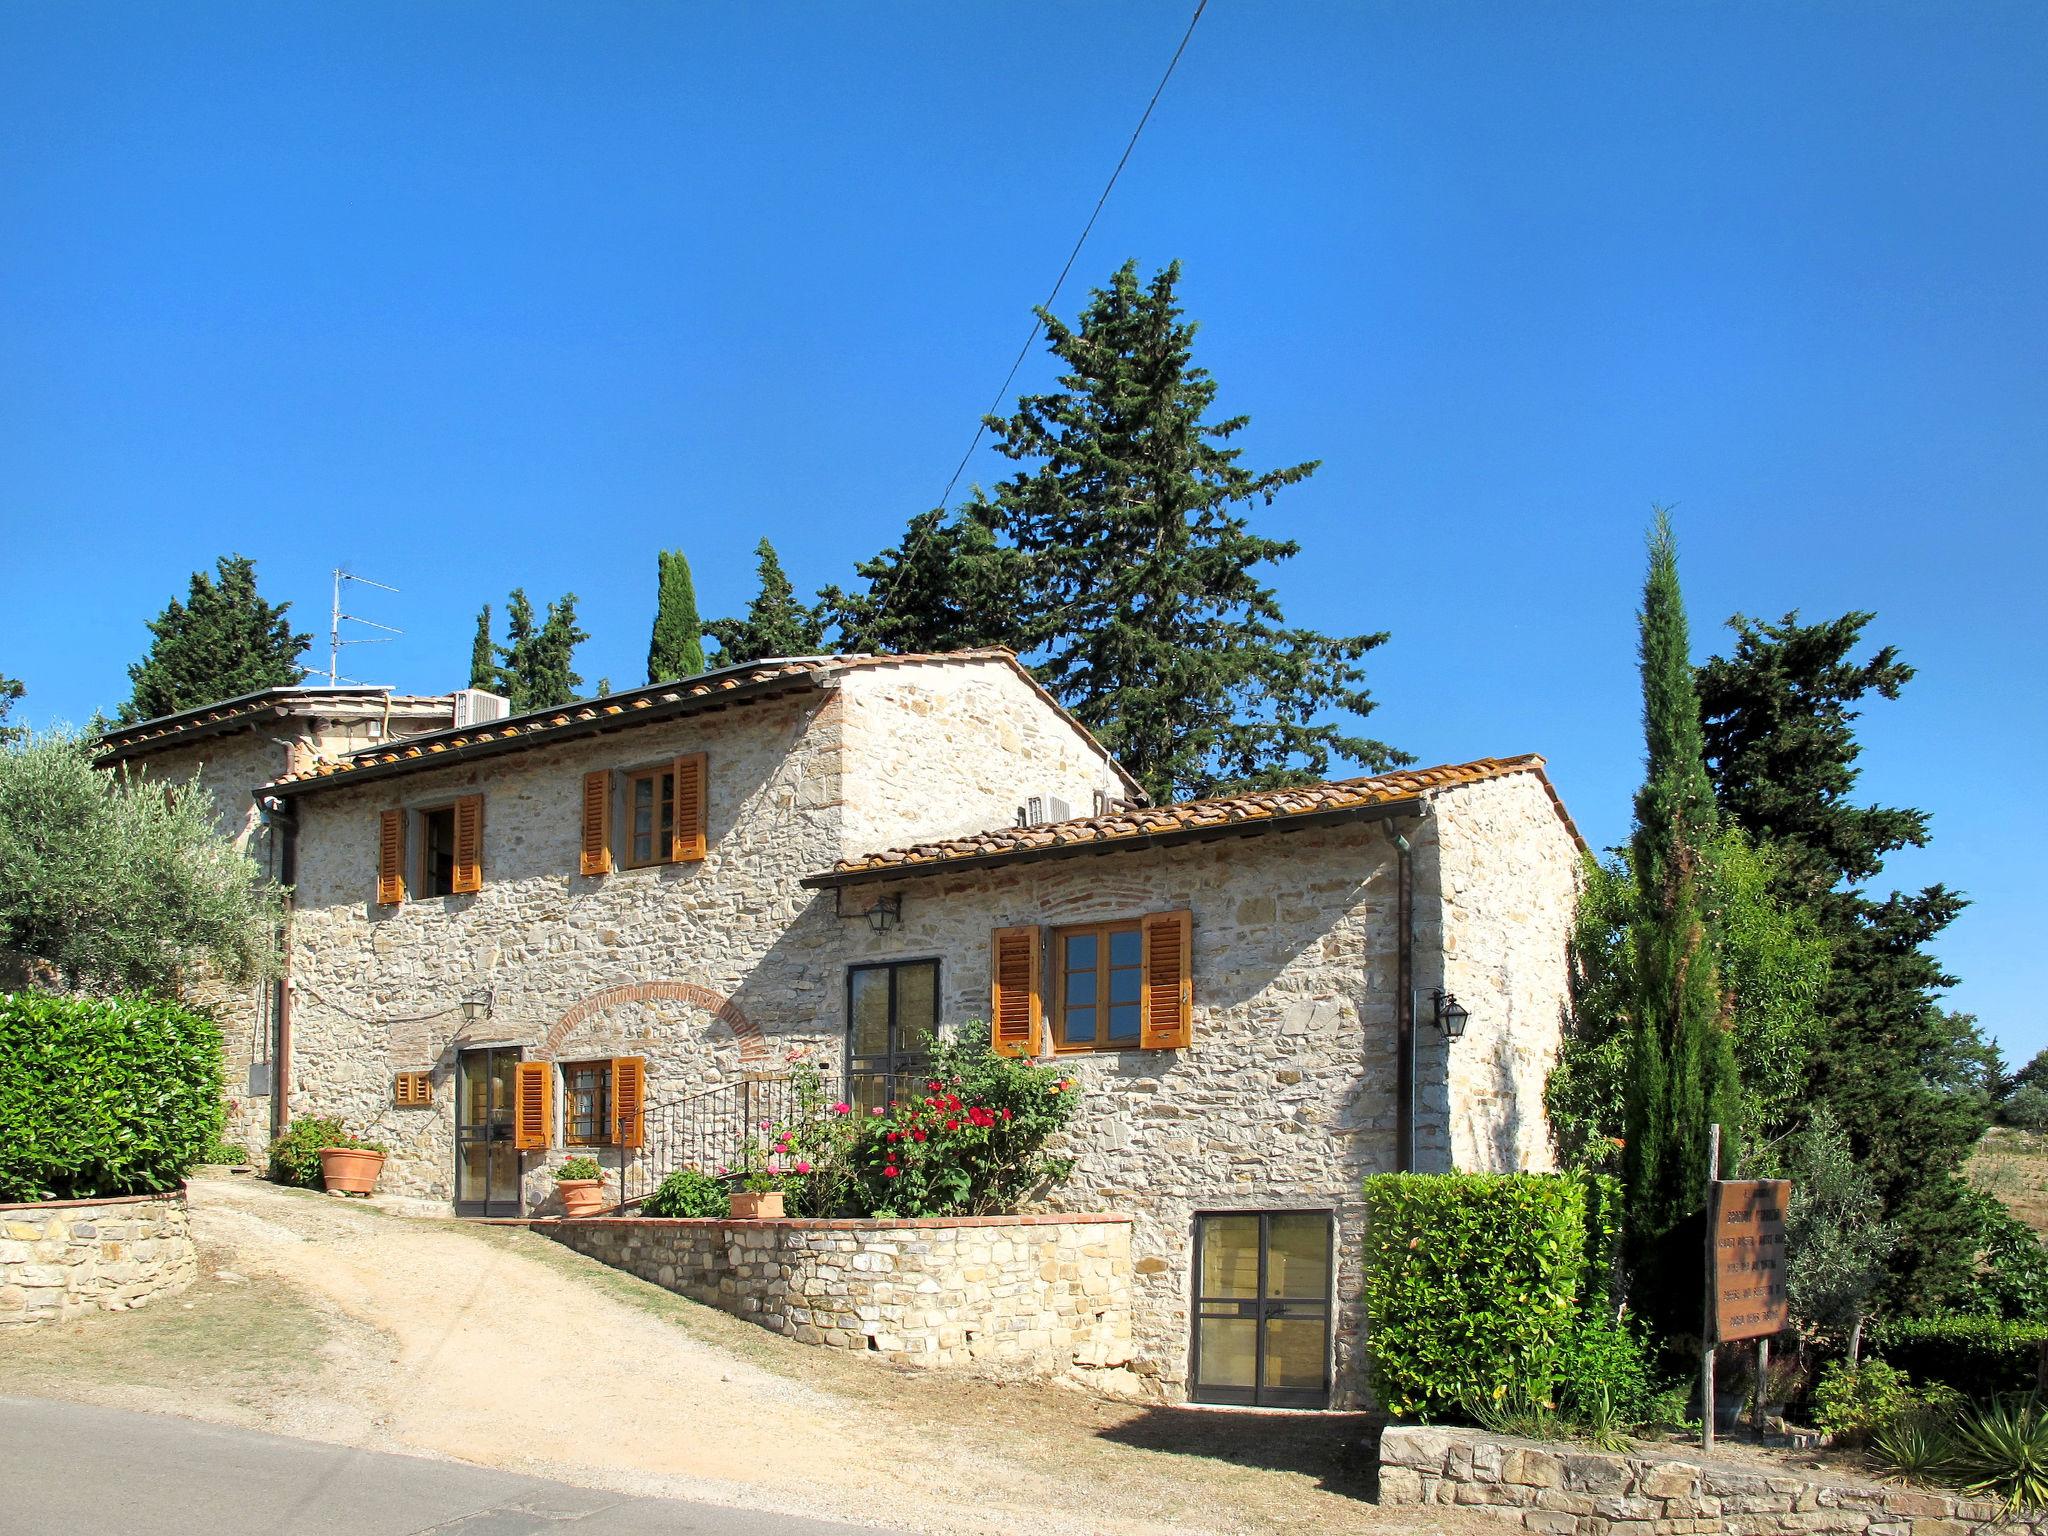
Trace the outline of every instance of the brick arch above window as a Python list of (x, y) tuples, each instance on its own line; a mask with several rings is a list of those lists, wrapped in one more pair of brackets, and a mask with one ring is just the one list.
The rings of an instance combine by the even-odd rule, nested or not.
[(728, 998), (708, 988), (682, 981), (665, 980), (622, 984), (600, 989), (574, 1004), (552, 1025), (536, 1052), (543, 1059), (553, 1059), (578, 1027), (606, 1009), (629, 1003), (668, 1001), (685, 1002), (709, 1012), (729, 1029), (739, 1046), (742, 1063), (750, 1065), (766, 1064), (770, 1054), (763, 1032)]

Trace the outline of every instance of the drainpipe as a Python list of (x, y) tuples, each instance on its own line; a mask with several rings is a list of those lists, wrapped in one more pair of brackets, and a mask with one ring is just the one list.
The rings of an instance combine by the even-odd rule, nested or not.
[[(291, 897), (287, 893), (278, 938), (281, 973), (274, 986), (271, 1120), (273, 1137), (282, 1133), (289, 1123), (288, 1098), (290, 1087), (291, 1040), (291, 995), (289, 931)], [(261, 809), (275, 831), (269, 852), (278, 885), (288, 888), (296, 883), (299, 827), (297, 807), (289, 801), (265, 801)]]
[(1397, 1077), (1397, 1172), (1412, 1172), (1415, 1164), (1415, 998), (1413, 976), (1414, 925), (1413, 860), (1411, 844), (1396, 822), (1389, 822), (1389, 836), (1397, 854), (1396, 931), (1397, 944), (1396, 1009)]

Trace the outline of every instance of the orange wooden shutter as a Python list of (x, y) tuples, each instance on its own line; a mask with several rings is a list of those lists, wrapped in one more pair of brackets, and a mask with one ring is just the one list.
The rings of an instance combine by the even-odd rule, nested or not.
[(475, 893), (482, 887), (481, 846), (484, 797), (479, 794), (458, 798), (454, 808), (454, 865), (451, 888), (454, 893)]
[(552, 1097), (551, 1064), (540, 1061), (516, 1063), (514, 1103), (514, 1145), (519, 1151), (546, 1150), (552, 1145), (551, 1122)]
[(1183, 1048), (1191, 1043), (1192, 1003), (1191, 952), (1191, 913), (1182, 910), (1145, 916), (1142, 922), (1143, 946), (1143, 996), (1141, 1047), (1147, 1049)]
[(613, 1058), (610, 1064), (610, 1093), (613, 1140), (621, 1148), (638, 1148), (643, 1141), (645, 1062), (643, 1057)]
[(607, 874), (611, 868), (611, 776), (609, 771), (600, 770), (585, 774), (583, 784), (581, 835), (581, 873), (587, 876)]
[(380, 905), (399, 905), (405, 898), (404, 864), (405, 844), (405, 811), (393, 808), (381, 812), (378, 852), (377, 900)]
[(674, 798), (671, 859), (678, 862), (703, 860), (706, 852), (707, 796), (707, 760), (705, 754), (699, 753), (677, 757), (673, 770)]
[(992, 935), (991, 1046), (999, 1054), (1034, 1058), (1041, 1050), (1042, 1005), (1041, 982), (1042, 963), (1041, 930), (1035, 926), (998, 929)]

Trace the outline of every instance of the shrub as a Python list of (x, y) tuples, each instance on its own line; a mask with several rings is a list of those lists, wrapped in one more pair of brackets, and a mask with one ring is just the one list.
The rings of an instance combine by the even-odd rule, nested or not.
[[(1521, 1397), (1548, 1406), (1566, 1377), (1568, 1361), (1587, 1394), (1610, 1364), (1623, 1378), (1629, 1373), (1614, 1361), (1623, 1349), (1595, 1325), (1578, 1338), (1591, 1253), (1598, 1251), (1587, 1229), (1587, 1181), (1578, 1177), (1549, 1175), (1396, 1175), (1366, 1179), (1365, 1300), (1372, 1383), (1383, 1406), (1398, 1416), (1442, 1415), (1472, 1404), (1500, 1404)], [(1611, 1193), (1602, 1184), (1601, 1207), (1612, 1208)], [(1605, 1275), (1592, 1277), (1604, 1303)]]
[(1927, 1318), (1887, 1320), (1872, 1331), (1872, 1347), (1880, 1356), (1923, 1380), (1942, 1383), (1960, 1392), (1980, 1395), (2025, 1392), (2048, 1380), (2048, 1320), (2010, 1320), (1984, 1316), (1946, 1315)]
[(730, 1215), (730, 1194), (722, 1181), (694, 1169), (686, 1168), (670, 1172), (642, 1205), (643, 1215), (664, 1218), (722, 1218)]
[(1842, 1440), (1861, 1441), (1902, 1419), (1919, 1404), (1912, 1394), (1909, 1374), (1873, 1358), (1856, 1366), (1845, 1360), (1830, 1361), (1821, 1372), (1809, 1401), (1816, 1428)]
[(24, 993), (0, 995), (0, 1200), (23, 1201), (114, 1196), (174, 1188), (219, 1139), (225, 1120), (220, 1033), (211, 1018), (166, 1002), (137, 998), (91, 999)]
[(594, 1158), (587, 1156), (578, 1156), (567, 1159), (557, 1170), (554, 1176), (558, 1181), (581, 1180), (594, 1180), (603, 1178), (601, 1166)]
[(2035, 1131), (2048, 1131), (2048, 1090), (2037, 1084), (2028, 1083), (2016, 1088), (2000, 1107), (2000, 1117), (2005, 1124), (2021, 1129)]
[(345, 1144), (347, 1134), (339, 1118), (303, 1117), (292, 1121), (284, 1132), (272, 1142), (269, 1153), (269, 1175), (276, 1183), (303, 1188), (321, 1188), (323, 1182), (319, 1152), (320, 1148)]
[(1636, 1320), (1597, 1303), (1581, 1310), (1564, 1337), (1557, 1379), (1557, 1401), (1571, 1418), (1591, 1426), (1601, 1423), (1638, 1424), (1655, 1416), (1657, 1387), (1648, 1344)]
[(1939, 1413), (1910, 1413), (1876, 1431), (1871, 1438), (1871, 1457), (1881, 1468), (1913, 1482), (1936, 1482), (1948, 1475), (1959, 1447), (1950, 1420)]
[(2038, 1397), (2011, 1397), (1970, 1409), (1959, 1416), (1954, 1427), (1956, 1446), (1951, 1468), (1966, 1493), (2003, 1499), (2010, 1507), (2036, 1509), (2048, 1507), (2048, 1410)]

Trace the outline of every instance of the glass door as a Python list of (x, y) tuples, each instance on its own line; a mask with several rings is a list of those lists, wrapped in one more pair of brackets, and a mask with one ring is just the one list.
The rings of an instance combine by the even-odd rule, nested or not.
[(466, 1050), (458, 1056), (455, 1141), (455, 1207), (459, 1216), (521, 1216), (520, 1159), (514, 1144), (513, 1112), (515, 1067), (519, 1052), (515, 1047)]
[(1326, 1211), (1213, 1214), (1197, 1217), (1195, 1265), (1197, 1275), (1192, 1396), (1198, 1402), (1284, 1407), (1325, 1408), (1329, 1400), (1331, 1217)]
[(938, 960), (919, 960), (854, 966), (849, 971), (847, 1067), (848, 1098), (860, 1114), (888, 1104), (893, 1098), (915, 1096), (929, 1064), (924, 1038), (938, 1029)]

